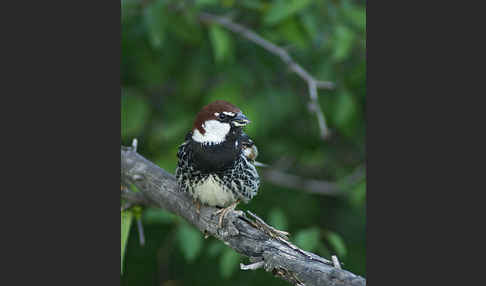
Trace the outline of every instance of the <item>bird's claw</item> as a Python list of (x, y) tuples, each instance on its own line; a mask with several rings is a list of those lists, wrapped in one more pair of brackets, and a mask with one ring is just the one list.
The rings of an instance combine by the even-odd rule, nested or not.
[(240, 201), (237, 201), (235, 202), (229, 206), (228, 207), (217, 210), (214, 214), (216, 215), (220, 215), (218, 224), (219, 228), (222, 228), (223, 220), (223, 219), (227, 214), (228, 212), (233, 211), (234, 211), (239, 202)]
[(199, 217), (200, 213), (201, 204), (197, 199), (195, 202), (196, 208), (196, 212)]
[(218, 224), (219, 228), (222, 228), (222, 224), (224, 216), (230, 211), (230, 207), (226, 207), (228, 208), (223, 208), (219, 210), (214, 213), (215, 215), (219, 215), (219, 222)]

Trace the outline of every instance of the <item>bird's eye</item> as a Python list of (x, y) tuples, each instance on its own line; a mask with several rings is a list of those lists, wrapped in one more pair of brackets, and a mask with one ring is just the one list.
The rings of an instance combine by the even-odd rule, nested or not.
[(220, 120), (221, 118), (221, 120), (226, 118), (226, 115), (224, 113), (220, 113), (218, 117)]

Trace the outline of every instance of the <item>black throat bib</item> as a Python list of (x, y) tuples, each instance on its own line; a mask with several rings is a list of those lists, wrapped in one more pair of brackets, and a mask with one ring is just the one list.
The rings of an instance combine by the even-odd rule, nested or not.
[(193, 141), (191, 143), (191, 148), (193, 152), (193, 162), (196, 168), (203, 173), (208, 173), (221, 172), (227, 169), (232, 168), (240, 155), (242, 148), (238, 138), (241, 134), (241, 129), (233, 130), (233, 127), (226, 137), (225, 141), (219, 144), (203, 144)]

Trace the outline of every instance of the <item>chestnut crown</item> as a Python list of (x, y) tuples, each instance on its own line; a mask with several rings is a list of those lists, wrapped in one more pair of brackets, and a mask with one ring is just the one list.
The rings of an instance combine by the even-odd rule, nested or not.
[(221, 100), (217, 100), (203, 107), (198, 113), (194, 122), (193, 129), (193, 139), (198, 142), (205, 143), (219, 143), (223, 141), (226, 135), (230, 130), (232, 128), (240, 128), (245, 126), (250, 122), (238, 107), (226, 101)]

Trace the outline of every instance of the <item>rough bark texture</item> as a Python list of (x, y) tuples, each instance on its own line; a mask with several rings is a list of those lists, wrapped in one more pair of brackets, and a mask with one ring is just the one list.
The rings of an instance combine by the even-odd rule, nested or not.
[(218, 227), (218, 216), (212, 214), (218, 209), (202, 205), (198, 216), (193, 200), (187, 195), (178, 191), (175, 177), (138, 154), (132, 147), (125, 147), (121, 146), (121, 180), (123, 185), (134, 184), (143, 195), (144, 199), (139, 196), (134, 196), (122, 191), (122, 198), (137, 203), (143, 202), (149, 205), (162, 208), (182, 217), (205, 234), (213, 236), (220, 240), (240, 254), (250, 257), (251, 261), (258, 262), (267, 271), (296, 285), (346, 285), (361, 286), (366, 285), (366, 280), (362, 277), (355, 275), (351, 272), (334, 267), (332, 262), (309, 252), (300, 249), (285, 239), (262, 222), (253, 221), (240, 211), (229, 212), (225, 218), (222, 229)]

